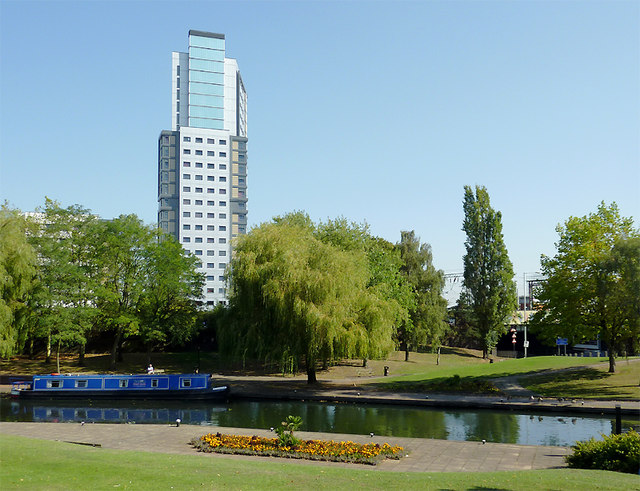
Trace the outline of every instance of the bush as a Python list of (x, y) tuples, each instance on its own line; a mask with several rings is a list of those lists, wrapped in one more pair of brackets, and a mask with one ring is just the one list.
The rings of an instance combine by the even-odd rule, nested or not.
[(637, 474), (640, 469), (640, 435), (633, 430), (625, 434), (605, 436), (603, 441), (597, 441), (593, 438), (587, 441), (579, 442), (572, 446), (573, 454), (565, 457), (569, 467), (575, 468), (607, 470)]

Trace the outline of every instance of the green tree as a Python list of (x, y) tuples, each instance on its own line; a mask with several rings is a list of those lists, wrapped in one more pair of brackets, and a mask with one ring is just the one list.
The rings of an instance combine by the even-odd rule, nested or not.
[(47, 362), (50, 361), (52, 345), (57, 348), (57, 359), (62, 347), (78, 346), (80, 351), (80, 361), (82, 361), (86, 339), (86, 333), (92, 325), (95, 315), (93, 292), (96, 286), (93, 281), (96, 277), (93, 261), (93, 243), (89, 233), (90, 228), (96, 219), (88, 210), (76, 205), (63, 208), (56, 202), (47, 198), (41, 213), (33, 218), (35, 231), (29, 236), (39, 258), (37, 273), (38, 284), (30, 300), (31, 315), (30, 319), (32, 336), (43, 336), (47, 341)]
[(110, 367), (115, 370), (122, 343), (125, 338), (139, 334), (140, 318), (138, 310), (143, 296), (145, 284), (145, 263), (148, 250), (154, 240), (154, 230), (146, 227), (136, 215), (122, 215), (115, 219), (96, 223), (93, 233), (96, 246), (96, 264), (100, 272), (100, 281), (95, 290), (97, 307), (99, 311), (101, 325), (113, 335)]
[(5, 202), (0, 209), (0, 356), (7, 358), (19, 351), (25, 336), (25, 321), (28, 311), (28, 300), (33, 288), (36, 269), (36, 254), (27, 240), (28, 223), (18, 210), (12, 210)]
[(230, 321), (224, 325), (220, 333), (221, 351), (233, 352), (242, 357), (250, 356), (294, 366), (305, 365), (309, 384), (315, 382), (318, 363), (341, 358), (366, 358), (392, 349), (392, 307), (366, 289), (369, 276), (366, 255), (360, 251), (345, 251), (315, 238), (312, 227), (280, 219), (275, 223), (264, 223), (237, 241), (231, 266)]
[(421, 244), (414, 231), (401, 231), (401, 241), (397, 245), (402, 263), (400, 270), (406, 282), (410, 286), (413, 296), (413, 301), (409, 308), (409, 317), (398, 327), (398, 337), (401, 347), (405, 352), (405, 360), (408, 361), (410, 350), (430, 344), (434, 348), (438, 348), (447, 331), (448, 325), (445, 321), (447, 314), (447, 304), (442, 295), (445, 282), (443, 272), (435, 268), (432, 263), (432, 254), (430, 245), (425, 243)]
[(517, 299), (513, 268), (504, 243), (502, 232), (501, 213), (494, 210), (491, 206), (488, 192), (485, 187), (476, 186), (475, 191), (469, 186), (465, 186), (463, 207), (465, 216), (463, 226), (466, 236), (465, 246), (463, 291), (461, 295), (461, 303), (469, 306), (470, 322), (477, 330), (481, 338), (484, 359), (496, 345), (500, 335), (506, 332), (508, 323), (516, 309)]
[[(402, 261), (398, 250), (389, 242), (381, 238), (372, 236), (366, 223), (348, 222), (346, 218), (341, 217), (334, 220), (319, 223), (316, 228), (315, 236), (324, 242), (332, 245), (343, 251), (354, 252), (365, 255), (369, 274), (366, 287), (370, 299), (378, 306), (384, 306), (385, 315), (369, 317), (364, 316), (361, 320), (367, 327), (371, 336), (387, 336), (382, 332), (376, 334), (372, 333), (377, 329), (384, 331), (392, 327), (400, 326), (409, 319), (409, 308), (414, 305), (414, 294), (411, 287), (401, 272)], [(377, 358), (385, 352), (370, 352), (367, 358)], [(366, 366), (367, 356), (362, 363)], [(364, 308), (363, 313), (368, 311)]]
[(204, 276), (196, 271), (198, 260), (195, 256), (185, 254), (179, 242), (171, 236), (165, 235), (158, 229), (156, 239), (145, 247), (143, 267), (143, 289), (138, 308), (140, 319), (139, 335), (147, 348), (148, 362), (153, 348), (169, 344), (182, 344), (190, 339), (195, 331), (195, 322), (198, 315), (198, 301), (202, 296), (202, 290), (204, 283)]
[(615, 372), (615, 357), (624, 343), (629, 341), (637, 343), (640, 312), (639, 298), (640, 284), (640, 258), (639, 231), (633, 228), (633, 219), (621, 217), (616, 203), (607, 207), (603, 201), (596, 212), (583, 217), (571, 217), (556, 229), (559, 235), (555, 257), (541, 256), (542, 271), (546, 277), (537, 294), (544, 308), (534, 316), (532, 327), (548, 338), (555, 339), (556, 335), (570, 338), (575, 342), (592, 339), (598, 336), (606, 343), (609, 351), (609, 372)]

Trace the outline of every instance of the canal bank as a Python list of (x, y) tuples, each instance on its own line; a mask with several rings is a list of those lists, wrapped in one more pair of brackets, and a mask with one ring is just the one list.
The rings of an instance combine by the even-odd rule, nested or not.
[(215, 384), (228, 384), (231, 388), (231, 397), (238, 399), (291, 400), (346, 403), (405, 405), (424, 407), (451, 408), (486, 409), (526, 412), (555, 412), (585, 414), (615, 415), (617, 405), (622, 415), (640, 419), (640, 401), (618, 401), (582, 399), (546, 398), (531, 396), (511, 396), (507, 388), (505, 396), (492, 396), (455, 393), (448, 394), (438, 393), (404, 393), (379, 391), (367, 384), (359, 384), (357, 380), (346, 380), (331, 382), (323, 382), (310, 386), (302, 378), (214, 376)]

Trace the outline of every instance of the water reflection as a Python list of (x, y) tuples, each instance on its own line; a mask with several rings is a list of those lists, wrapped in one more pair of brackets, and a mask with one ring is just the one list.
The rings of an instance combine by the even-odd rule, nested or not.
[[(276, 425), (289, 414), (301, 416), (304, 422), (301, 430), (367, 435), (372, 432), (378, 435), (391, 436), (498, 442), (507, 443), (568, 446), (577, 441), (612, 433), (614, 422), (611, 417), (577, 417), (573, 415), (543, 414), (517, 414), (512, 412), (481, 410), (441, 410), (414, 407), (378, 405), (331, 404), (291, 401), (278, 402), (268, 401), (235, 401), (224, 403), (173, 401), (19, 401), (6, 399), (0, 400), (0, 421), (13, 421), (164, 423), (173, 423), (178, 417), (185, 424), (256, 428), (268, 428)], [(623, 419), (623, 429), (640, 425), (640, 420)]]

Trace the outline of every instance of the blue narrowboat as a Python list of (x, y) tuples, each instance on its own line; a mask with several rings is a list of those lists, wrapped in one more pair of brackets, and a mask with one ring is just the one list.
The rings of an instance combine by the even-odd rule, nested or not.
[(121, 398), (156, 399), (226, 399), (229, 392), (228, 386), (212, 386), (210, 374), (142, 374), (138, 375), (110, 374), (99, 375), (69, 374), (34, 375), (31, 380), (16, 382), (12, 384), (11, 395), (20, 398), (104, 398), (117, 399)]

